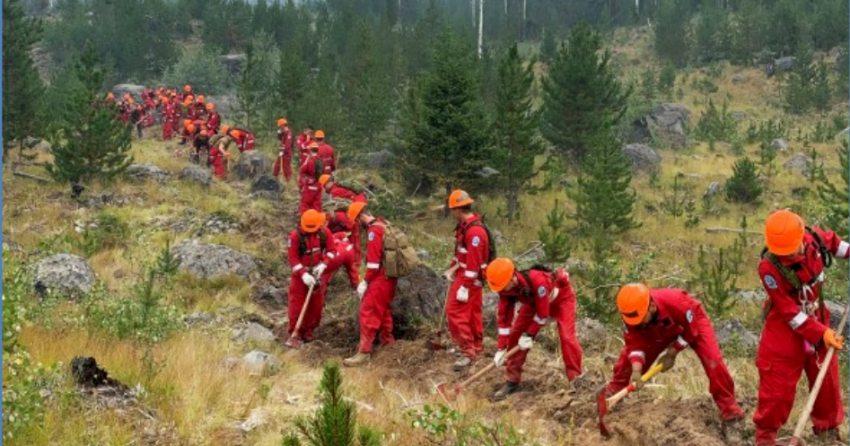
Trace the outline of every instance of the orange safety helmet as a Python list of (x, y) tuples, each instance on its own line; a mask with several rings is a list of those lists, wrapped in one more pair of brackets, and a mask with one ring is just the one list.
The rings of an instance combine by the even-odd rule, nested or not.
[(191, 124), (192, 126), (192, 120), (190, 119), (185, 119), (184, 122), (184, 127), (188, 128)]
[(323, 130), (317, 130), (316, 132), (315, 130), (314, 137), (316, 139), (324, 139), (325, 137), (325, 132), (324, 134)]
[(225, 125), (221, 127), (221, 129), (222, 133), (226, 135), (229, 132), (230, 128), (229, 126)]
[(232, 137), (238, 139), (242, 137), (242, 132), (238, 130), (234, 130), (231, 134)]
[(486, 276), (489, 288), (496, 293), (500, 292), (507, 286), (514, 274), (515, 270), (515, 264), (508, 258), (498, 258), (489, 263), (486, 272)]
[(347, 211), (347, 216), (353, 221), (357, 219), (363, 210), (366, 206), (366, 203), (360, 202), (353, 202), (349, 207)]
[(192, 91), (192, 89), (191, 85), (185, 85), (183, 91), (184, 89), (184, 92), (188, 93)]
[(775, 255), (784, 256), (794, 254), (800, 247), (803, 241), (805, 233), (805, 226), (801, 217), (793, 212), (786, 210), (780, 210), (773, 213), (767, 218), (765, 226), (765, 243), (769, 251)]
[(202, 129), (200, 132), (200, 136), (208, 136), (208, 133), (206, 129)]
[(640, 324), (644, 319), (648, 311), (650, 302), (650, 290), (648, 286), (638, 283), (633, 283), (622, 286), (617, 295), (617, 305), (623, 320), (627, 325), (635, 326)]
[(330, 180), (331, 176), (327, 174), (324, 174), (319, 177), (318, 181), (321, 186), (325, 186), (326, 183)]
[(276, 122), (276, 123), (278, 127), (283, 126), (288, 124), (288, 121), (284, 118), (279, 118)]
[(313, 150), (317, 150), (319, 148), (319, 144), (317, 142), (313, 141), (309, 146), (309, 149)]
[(107, 99), (114, 99), (114, 93), (112, 92), (108, 92), (107, 97)]
[(194, 124), (189, 124), (186, 128), (189, 133), (194, 133), (195, 128)]
[(203, 104), (205, 101), (205, 96), (201, 95), (198, 95), (197, 100), (198, 103)]
[(210, 102), (208, 103), (207, 103), (205, 107), (207, 111), (214, 111), (215, 107), (214, 103)]
[(452, 191), (449, 197), (448, 204), (448, 208), (453, 209), (458, 208), (470, 205), (474, 203), (474, 201), (464, 190), (457, 189)]
[(325, 222), (325, 214), (317, 211), (313, 209), (310, 209), (302, 214), (301, 221), (301, 229), (306, 232), (311, 233), (317, 232), (320, 228)]

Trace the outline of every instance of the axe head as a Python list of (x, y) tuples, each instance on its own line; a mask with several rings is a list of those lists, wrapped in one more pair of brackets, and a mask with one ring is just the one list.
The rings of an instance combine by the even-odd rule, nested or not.
[(608, 412), (608, 406), (604, 386), (597, 394), (597, 407), (598, 423), (600, 434), (606, 439), (610, 438), (610, 433), (604, 421), (604, 417)]
[(296, 337), (291, 337), (283, 344), (286, 346), (290, 348), (296, 349), (300, 349), (303, 344), (302, 340)]
[(435, 385), (435, 390), (447, 401), (452, 402), (456, 400), (457, 396), (460, 391), (460, 387), (456, 385), (457, 386), (451, 387), (446, 383), (442, 382)]

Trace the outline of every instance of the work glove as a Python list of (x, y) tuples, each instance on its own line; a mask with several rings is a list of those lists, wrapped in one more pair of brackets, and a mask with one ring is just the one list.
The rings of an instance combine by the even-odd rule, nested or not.
[(641, 390), (646, 383), (642, 380), (642, 373), (640, 368), (632, 369), (632, 374), (630, 380), (635, 386), (635, 391)]
[(532, 337), (527, 334), (523, 334), (520, 338), (518, 342), (518, 346), (519, 346), (521, 350), (525, 350), (525, 351), (529, 350), (533, 347), (534, 343), (534, 341)]
[(313, 275), (316, 277), (321, 277), (327, 268), (326, 264), (322, 262), (317, 265), (313, 268)]
[(500, 367), (504, 365), (506, 361), (506, 350), (502, 349), (497, 351), (494, 356), (494, 363), (496, 367)]
[(311, 287), (315, 286), (317, 282), (315, 278), (310, 274), (305, 272), (306, 273), (303, 273), (301, 277), (303, 282), (306, 286)]
[(833, 329), (827, 329), (824, 333), (823, 338), (824, 344), (828, 347), (832, 347), (838, 350), (843, 350), (843, 336), (836, 336), (836, 335)]
[(365, 281), (361, 281), (357, 287), (357, 292), (360, 299), (362, 299), (364, 294), (365, 294), (367, 288), (367, 284)]
[(462, 286), (458, 289), (457, 294), (457, 301), (464, 303), (468, 302), (469, 296), (469, 291), (466, 287)]
[(663, 367), (662, 371), (666, 372), (672, 369), (675, 365), (675, 360), (678, 353), (674, 348), (668, 348), (663, 356), (658, 361)]
[(457, 269), (455, 268), (450, 268), (444, 272), (443, 276), (447, 281), (452, 282), (454, 281), (455, 276)]

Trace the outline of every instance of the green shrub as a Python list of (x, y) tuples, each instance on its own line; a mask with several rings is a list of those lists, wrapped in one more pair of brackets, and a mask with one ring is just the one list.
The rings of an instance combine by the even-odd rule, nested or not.
[(736, 139), (737, 133), (737, 121), (731, 115), (728, 110), (728, 105), (725, 101), (720, 109), (716, 107), (712, 100), (709, 100), (708, 106), (700, 117), (696, 127), (696, 136), (701, 139), (707, 141), (732, 141)]
[(789, 133), (789, 129), (786, 123), (781, 120), (771, 120), (756, 122), (751, 121), (747, 130), (746, 135), (747, 143), (751, 144), (757, 142), (766, 141), (770, 142), (774, 139), (783, 138), (787, 138)]
[(440, 445), (512, 446), (529, 445), (528, 440), (521, 434), (511, 427), (497, 422), (494, 426), (489, 426), (473, 417), (469, 417), (463, 413), (444, 405), (433, 406), (425, 405), (421, 410), (408, 412), (408, 416), (412, 419), (411, 424), (413, 428), (423, 431), (429, 444)]
[(546, 260), (549, 264), (564, 263), (570, 256), (569, 236), (566, 227), (567, 215), (566, 210), (561, 208), (558, 200), (555, 200), (553, 207), (547, 217), (546, 225), (542, 227), (538, 230), (538, 238), (543, 245), (543, 249), (546, 255)]
[(101, 211), (94, 218), (90, 225), (84, 229), (79, 238), (75, 240), (76, 248), (80, 250), (84, 256), (89, 257), (99, 252), (109, 249), (124, 245), (130, 236), (130, 229), (128, 224), (118, 215), (108, 211)]
[(756, 203), (760, 197), (763, 191), (762, 186), (759, 181), (757, 169), (755, 163), (746, 157), (737, 160), (733, 166), (733, 176), (726, 182), (724, 187), (728, 201), (742, 203)]
[(191, 84), (195, 90), (212, 95), (222, 93), (228, 87), (230, 79), (225, 67), (213, 52), (202, 49), (185, 53), (175, 64), (167, 68), (163, 74), (160, 85), (179, 86)]

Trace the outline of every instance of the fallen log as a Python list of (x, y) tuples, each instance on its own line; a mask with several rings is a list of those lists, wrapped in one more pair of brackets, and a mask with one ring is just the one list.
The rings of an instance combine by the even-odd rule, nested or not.
[[(737, 228), (729, 228), (718, 227), (714, 228), (705, 228), (705, 233), (741, 233), (745, 231)], [(763, 233), (757, 231), (746, 230), (747, 234), (753, 234), (758, 235)]]
[(24, 178), (26, 178), (30, 179), (44, 183), (48, 183), (52, 181), (51, 180), (43, 177), (26, 173), (25, 172), (13, 171), (13, 175)]

